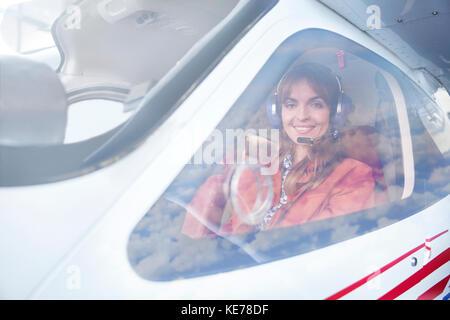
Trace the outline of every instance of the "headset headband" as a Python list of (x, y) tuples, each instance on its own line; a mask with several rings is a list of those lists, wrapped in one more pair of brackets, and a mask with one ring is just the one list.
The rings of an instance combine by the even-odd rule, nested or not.
[(337, 80), (339, 91), (337, 104), (336, 109), (336, 114), (337, 114), (341, 113), (342, 109), (342, 104), (343, 96), (344, 92), (342, 87), (341, 82), (338, 75), (335, 75), (336, 80)]

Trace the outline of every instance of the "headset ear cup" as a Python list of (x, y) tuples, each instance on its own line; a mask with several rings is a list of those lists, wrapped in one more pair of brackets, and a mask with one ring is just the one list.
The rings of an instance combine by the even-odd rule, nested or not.
[(333, 127), (339, 130), (346, 126), (348, 122), (348, 115), (354, 110), (354, 106), (352, 101), (351, 98), (344, 94), (342, 94), (340, 106), (340, 112), (336, 112), (336, 113), (333, 120)]
[(277, 129), (281, 129), (282, 127), (281, 115), (280, 108), (277, 101), (278, 100), (276, 94), (272, 95), (270, 99), (266, 102), (266, 112), (269, 122), (272, 127), (273, 128)]

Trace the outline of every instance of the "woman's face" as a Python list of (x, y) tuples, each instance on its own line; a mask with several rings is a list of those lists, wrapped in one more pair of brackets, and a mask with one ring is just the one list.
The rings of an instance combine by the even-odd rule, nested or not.
[(329, 127), (330, 109), (327, 103), (315, 91), (309, 84), (307, 80), (303, 79), (293, 83), (290, 89), (290, 93), (286, 94), (282, 103), (282, 121), (284, 130), (292, 141), (298, 145), (297, 138), (300, 137), (315, 139), (321, 137), (327, 132)]

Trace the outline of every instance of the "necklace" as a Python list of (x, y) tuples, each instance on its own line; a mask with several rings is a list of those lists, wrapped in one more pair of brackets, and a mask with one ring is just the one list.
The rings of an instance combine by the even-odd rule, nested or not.
[(287, 203), (287, 194), (286, 194), (284, 186), (286, 178), (292, 168), (292, 159), (291, 155), (287, 155), (284, 159), (283, 161), (282, 168), (282, 172), (281, 187), (280, 198), (279, 202), (268, 210), (264, 218), (262, 223), (260, 223), (259, 228), (261, 230), (265, 230), (267, 226), (271, 220), (273, 216), (281, 207)]

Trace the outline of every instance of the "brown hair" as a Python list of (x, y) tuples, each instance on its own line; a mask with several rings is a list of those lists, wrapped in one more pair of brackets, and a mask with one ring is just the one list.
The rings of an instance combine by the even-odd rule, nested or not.
[[(321, 142), (313, 145), (310, 149), (307, 156), (301, 161), (293, 166), (285, 181), (285, 190), (290, 195), (296, 194), (303, 188), (315, 188), (328, 176), (339, 163), (343, 157), (336, 139), (330, 135), (326, 135)], [(337, 104), (339, 92), (339, 85), (334, 75), (330, 69), (322, 65), (315, 63), (306, 63), (294, 67), (287, 72), (280, 81), (277, 87), (277, 110), (281, 117), (281, 107), (285, 97), (289, 95), (293, 84), (301, 80), (306, 80), (313, 89), (326, 103), (330, 109), (329, 127), (332, 129), (332, 120), (336, 113)], [(280, 162), (289, 154), (295, 159), (295, 144), (287, 135), (283, 127), (281, 132), (280, 151)], [(312, 164), (314, 170), (309, 181), (302, 183), (297, 183), (307, 172)]]

